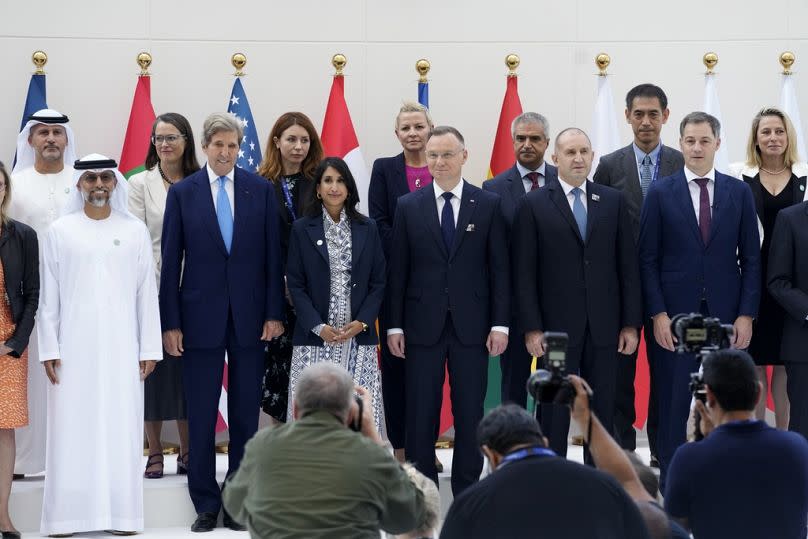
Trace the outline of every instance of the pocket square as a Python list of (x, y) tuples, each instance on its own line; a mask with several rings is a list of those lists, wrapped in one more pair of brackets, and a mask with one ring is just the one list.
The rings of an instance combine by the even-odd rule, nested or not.
[(475, 224), (471, 223), (472, 224), (468, 224), (466, 228), (466, 232), (474, 232), (475, 230)]
[(599, 201), (600, 199), (599, 195), (594, 193), (591, 195), (591, 199), (594, 201)]

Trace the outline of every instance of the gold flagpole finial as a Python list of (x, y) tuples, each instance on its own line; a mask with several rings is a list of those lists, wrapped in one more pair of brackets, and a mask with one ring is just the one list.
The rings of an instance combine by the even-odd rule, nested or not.
[(607, 69), (610, 64), (611, 60), (609, 55), (605, 53), (599, 53), (595, 58), (595, 64), (599, 71), (598, 76), (607, 76)]
[(233, 76), (240, 77), (246, 75), (243, 70), (247, 62), (247, 59), (245, 54), (238, 52), (240, 53), (234, 53), (231, 57), (231, 63), (236, 70)]
[(779, 61), (783, 69), (783, 74), (788, 75), (792, 74), (791, 68), (795, 61), (795, 55), (790, 51), (784, 51), (779, 57)]
[(342, 53), (336, 53), (332, 58), (331, 62), (336, 71), (334, 76), (343, 76), (343, 70), (347, 63), (347, 58)]
[(419, 82), (424, 83), (428, 82), (427, 75), (430, 70), (431, 66), (430, 62), (426, 59), (421, 58), (417, 61), (415, 65), (416, 70), (419, 74)]
[(714, 69), (718, 62), (718, 57), (716, 53), (712, 52), (706, 52), (703, 57), (703, 63), (707, 69), (706, 74), (714, 74)]
[(36, 68), (35, 74), (40, 75), (45, 74), (44, 67), (48, 59), (47, 55), (44, 51), (38, 50), (32, 54), (32, 61)]
[(514, 53), (507, 55), (505, 59), (505, 63), (509, 70), (508, 77), (516, 77), (517, 75), (516, 70), (520, 64), (520, 57)]
[(137, 55), (136, 60), (141, 70), (140, 76), (151, 76), (148, 70), (152, 62), (152, 57), (149, 53), (144, 51)]

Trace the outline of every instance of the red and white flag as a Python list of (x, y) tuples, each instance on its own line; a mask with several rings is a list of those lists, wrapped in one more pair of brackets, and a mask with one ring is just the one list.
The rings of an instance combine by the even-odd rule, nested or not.
[(344, 96), (344, 77), (340, 74), (334, 75), (322, 129), (321, 138), (325, 155), (331, 157), (339, 157), (345, 160), (356, 182), (360, 201), (358, 210), (367, 215), (367, 198), (369, 183), (369, 176), (366, 164), (363, 158), (356, 134)]

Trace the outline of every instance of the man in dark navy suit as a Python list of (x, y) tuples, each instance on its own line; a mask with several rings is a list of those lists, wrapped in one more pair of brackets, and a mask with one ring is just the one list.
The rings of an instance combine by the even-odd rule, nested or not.
[[(513, 230), (513, 276), (516, 293), (518, 332), (523, 334), (527, 351), (538, 357), (544, 356), (543, 334), (547, 331), (562, 331), (568, 333), (567, 371), (580, 374), (588, 380), (594, 391), (593, 408), (606, 426), (612, 423), (618, 353), (631, 354), (637, 347), (642, 315), (637, 253), (624, 196), (617, 190), (589, 182), (587, 178), (593, 161), (593, 154), (588, 136), (578, 128), (567, 128), (556, 137), (553, 159), (558, 167), (558, 181), (528, 194), (517, 212)], [(569, 408), (564, 405), (542, 405), (541, 422), (556, 454), (566, 455), (569, 426)], [(585, 461), (592, 463), (589, 453), (585, 450)]]
[[(558, 180), (556, 167), (546, 162), (544, 157), (549, 141), (549, 125), (546, 117), (534, 112), (525, 112), (513, 120), (511, 129), (516, 163), (511, 168), (483, 183), (483, 190), (497, 193), (502, 199), (501, 206), (508, 230), (509, 239), (516, 210), (526, 193)], [(522, 406), (526, 406), (526, 381), (529, 376), (532, 357), (526, 350), (523, 338), (515, 331), (509, 333), (509, 343), (507, 349), (500, 357), (500, 363), (502, 375), (501, 386), (502, 402), (514, 402)]]
[(757, 217), (752, 192), (748, 184), (716, 171), (713, 166), (715, 154), (720, 146), (720, 122), (705, 112), (691, 112), (680, 122), (680, 145), (686, 166), (673, 175), (650, 184), (642, 209), (639, 242), (640, 266), (645, 315), (653, 319), (655, 375), (657, 379), (659, 413), (657, 446), (663, 490), (669, 464), (677, 447), (685, 442), (691, 395), (688, 389), (690, 374), (698, 369), (694, 355), (675, 353), (675, 340), (670, 327), (671, 318), (679, 313), (699, 312), (735, 326), (733, 346), (742, 349), (748, 348), (752, 333), (752, 322), (757, 313), (761, 290), (760, 240)]
[(482, 457), (476, 444), (476, 427), (482, 417), (487, 378), (488, 355), (500, 355), (507, 347), (510, 310), (509, 264), (505, 228), (498, 196), (473, 186), (462, 178), (462, 166), (468, 157), (462, 136), (454, 127), (440, 126), (432, 131), (426, 147), (428, 165), (434, 184), (399, 198), (394, 224), (390, 266), (390, 325), (388, 343), (392, 354), (405, 358), (406, 380), (406, 455), (424, 475), (437, 482), (434, 447), (439, 419), (445, 368), (448, 361), (455, 432), (455, 444), (452, 471), (452, 489), (455, 496), (478, 479), (482, 468)]
[[(230, 114), (216, 113), (205, 119), (202, 146), (208, 160), (204, 168), (172, 186), (168, 193), (163, 227), (160, 302), (164, 346), (169, 354), (183, 357), (183, 381), (188, 412), (190, 451), (188, 474), (189, 492), (198, 515), (191, 529), (196, 532), (210, 531), (215, 527), (221, 504), (221, 493), (216, 480), (214, 437), (223, 374), (225, 351), (228, 356), (228, 378), (229, 476), (237, 470), (244, 452), (244, 445), (257, 430), (262, 375), (264, 371), (263, 342), (282, 334), (284, 313), (283, 282), (276, 201), (272, 184), (252, 173), (234, 167), (242, 135), (241, 123)], [(233, 529), (246, 529), (224, 514), (224, 525)]]

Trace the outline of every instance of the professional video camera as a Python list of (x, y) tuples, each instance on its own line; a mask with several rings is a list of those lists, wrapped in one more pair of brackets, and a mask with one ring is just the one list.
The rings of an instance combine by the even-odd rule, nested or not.
[(544, 332), (545, 362), (548, 369), (540, 369), (534, 372), (528, 379), (526, 387), (527, 391), (533, 398), (536, 404), (552, 404), (570, 405), (575, 397), (575, 390), (566, 374), (566, 354), (569, 339), (567, 333), (561, 332)]

